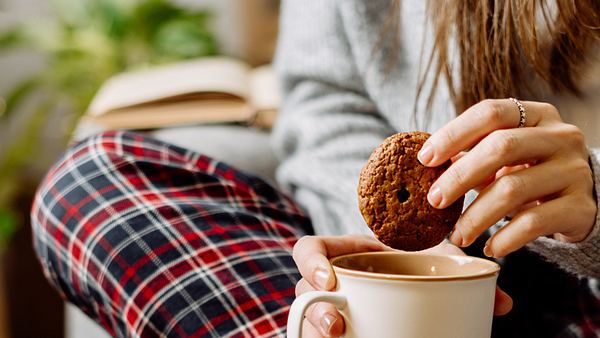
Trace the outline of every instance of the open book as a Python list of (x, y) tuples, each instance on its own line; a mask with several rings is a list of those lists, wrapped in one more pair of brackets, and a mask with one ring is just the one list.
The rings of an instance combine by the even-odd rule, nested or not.
[(94, 98), (84, 118), (86, 122), (100, 125), (108, 128), (145, 129), (176, 125), (238, 122), (265, 128), (272, 126), (280, 103), (279, 89), (273, 70), (269, 65), (252, 69), (241, 61), (223, 57), (216, 57), (175, 63), (145, 70), (117, 75), (106, 82)]

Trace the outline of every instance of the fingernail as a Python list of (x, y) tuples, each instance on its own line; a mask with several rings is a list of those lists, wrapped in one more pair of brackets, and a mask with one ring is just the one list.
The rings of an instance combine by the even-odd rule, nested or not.
[(422, 147), (422, 149), (418, 152), (417, 157), (420, 162), (425, 165), (429, 163), (433, 158), (433, 147), (427, 144)]
[(439, 206), (442, 201), (442, 197), (441, 190), (438, 185), (434, 185), (429, 191), (428, 195), (427, 197), (430, 204), (435, 207)]
[(318, 267), (315, 271), (313, 276), (313, 280), (317, 287), (321, 290), (327, 290), (327, 284), (329, 277), (329, 270), (323, 267)]
[(487, 240), (489, 241), (486, 241), (483, 251), (484, 255), (488, 257), (493, 257), (493, 253), (490, 246), (490, 239)]
[(322, 317), (321, 322), (321, 328), (322, 334), (326, 337), (330, 337), (331, 335), (330, 333), (332, 328), (334, 324), (337, 320), (337, 317), (329, 313), (327, 313)]
[(455, 245), (461, 247), (463, 242), (463, 239), (461, 234), (459, 230), (455, 228), (450, 237), (450, 241)]

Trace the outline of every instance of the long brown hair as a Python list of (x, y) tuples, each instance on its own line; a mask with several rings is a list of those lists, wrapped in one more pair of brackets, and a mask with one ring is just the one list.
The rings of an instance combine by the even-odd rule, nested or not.
[[(523, 97), (530, 93), (527, 83), (530, 77), (539, 77), (551, 90), (578, 93), (577, 79), (589, 57), (591, 48), (600, 41), (600, 0), (555, 0), (551, 8), (546, 0), (429, 0), (428, 5), (428, 17), (432, 23), (434, 47), (425, 64), (417, 90), (417, 101), (422, 94), (426, 73), (434, 71), (434, 84), (428, 97), (426, 111), (430, 110), (437, 85), (441, 76), (446, 78), (457, 113), (461, 112), (471, 105), (486, 98), (498, 98), (514, 96)], [(457, 88), (450, 62), (451, 40), (455, 38), (459, 57), (458, 81), (461, 85)], [(395, 20), (399, 20), (399, 0), (392, 0)]]

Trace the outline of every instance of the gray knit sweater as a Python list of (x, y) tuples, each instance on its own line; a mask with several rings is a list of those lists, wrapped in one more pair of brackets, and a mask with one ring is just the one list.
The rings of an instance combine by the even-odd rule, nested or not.
[[(390, 0), (283, 0), (280, 38), (276, 61), (276, 66), (282, 80), (285, 98), (280, 118), (273, 133), (273, 145), (282, 162), (277, 173), (278, 181), (309, 213), (317, 234), (370, 233), (358, 210), (356, 189), (360, 170), (372, 151), (386, 137), (399, 131), (422, 130), (434, 131), (456, 116), (444, 82), (440, 83), (428, 125), (424, 114), (415, 119), (412, 115), (419, 72), (422, 40), (425, 39), (425, 54), (431, 48), (430, 35), (425, 19), (425, 0), (408, 0), (402, 2), (400, 35), (401, 41), (395, 62), (390, 68), (385, 55), (390, 46), (384, 45), (381, 53), (373, 53), (389, 8)], [(592, 232), (583, 242), (573, 244), (565, 243), (544, 237), (528, 244), (528, 248), (568, 271), (581, 277), (600, 277), (600, 233), (597, 221)], [(596, 95), (591, 95), (590, 99), (577, 102), (582, 114), (600, 113)], [(598, 152), (590, 150), (590, 161), (596, 176), (596, 191), (600, 191), (600, 168)], [(556, 104), (562, 112), (560, 102), (569, 98), (545, 97), (547, 101)], [(598, 126), (591, 128), (586, 124), (583, 129), (589, 136)], [(600, 84), (600, 78), (595, 75), (595, 85)]]

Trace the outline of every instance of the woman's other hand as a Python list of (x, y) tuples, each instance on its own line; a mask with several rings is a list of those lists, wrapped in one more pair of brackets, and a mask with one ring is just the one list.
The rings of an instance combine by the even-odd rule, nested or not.
[[(295, 245), (293, 251), (293, 258), (303, 278), (296, 284), (296, 297), (306, 292), (318, 290), (326, 291), (333, 290), (336, 284), (336, 279), (329, 261), (331, 257), (358, 252), (379, 251), (385, 250), (387, 248), (374, 238), (362, 235), (350, 235), (333, 237), (317, 236), (304, 236)], [(326, 303), (317, 303), (307, 309), (303, 329), (304, 337), (337, 337), (342, 335), (344, 330), (344, 320), (333, 305)]]
[[(294, 247), (293, 257), (303, 278), (296, 284), (296, 297), (308, 291), (322, 290), (328, 291), (335, 289), (336, 281), (332, 268), (329, 262), (329, 258), (341, 255), (360, 252), (391, 250), (372, 237), (362, 235), (332, 236), (331, 237), (319, 236), (306, 236), (300, 239)], [(303, 329), (304, 337), (337, 337), (342, 335), (344, 330), (344, 322), (342, 317), (333, 305), (326, 303), (318, 303), (311, 306), (307, 311)], [(495, 311), (496, 316), (508, 313), (512, 307), (512, 301), (510, 297), (498, 288), (496, 292)], [(451, 244), (444, 243), (424, 251), (440, 254), (464, 255), (463, 251)]]
[[(457, 223), (451, 239), (454, 244), (463, 247), (470, 245), (483, 232), (507, 215), (513, 215), (512, 220), (489, 239), (484, 250), (487, 256), (502, 257), (541, 236), (552, 236), (556, 239), (567, 242), (577, 242), (585, 239), (594, 225), (597, 206), (593, 194), (593, 179), (583, 134), (577, 127), (563, 122), (556, 108), (549, 104), (536, 102), (522, 102), (526, 113), (526, 123), (524, 128), (518, 128), (520, 114), (517, 105), (508, 99), (485, 100), (473, 106), (431, 136), (425, 144), (419, 154), (420, 161), (426, 166), (437, 166), (452, 158), (456, 158), (448, 170), (432, 185), (428, 197), (430, 203), (436, 208), (444, 208), (471, 189), (480, 188), (480, 194), (472, 204), (466, 209)], [(470, 149), (465, 155), (460, 153)]]

